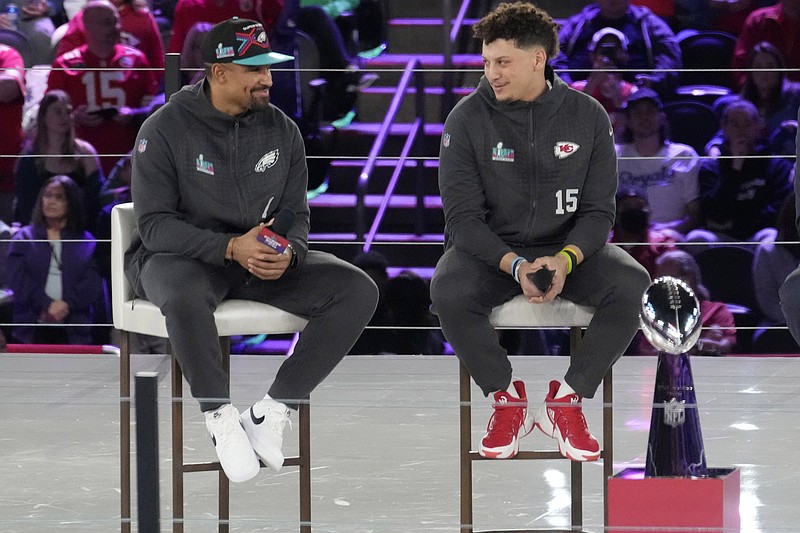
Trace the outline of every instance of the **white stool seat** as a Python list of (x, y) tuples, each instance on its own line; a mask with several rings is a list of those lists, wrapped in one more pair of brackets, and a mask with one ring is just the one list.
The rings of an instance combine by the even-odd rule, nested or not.
[(507, 302), (494, 308), (490, 316), (490, 321), (493, 326), (504, 328), (549, 327), (553, 328), (560, 327), (588, 327), (594, 313), (594, 308), (577, 304), (557, 296), (553, 301), (543, 304), (530, 304), (524, 295), (519, 295)]
[[(132, 202), (115, 206), (112, 211), (112, 303), (113, 321), (115, 328), (124, 331), (151, 335), (166, 338), (167, 334), (165, 320), (158, 307), (144, 299), (135, 297), (123, 271), (124, 254), (130, 244), (131, 236), (136, 225)], [(307, 322), (305, 319), (266, 304), (246, 300), (226, 300), (217, 309), (214, 316), (220, 336), (294, 333), (303, 330)], [(186, 290), (191, 290), (191, 284), (187, 283)]]
[[(214, 315), (218, 331), (218, 335), (224, 337), (238, 335), (258, 335), (263, 333), (278, 334), (302, 331), (308, 321), (299, 317), (266, 304), (245, 300), (226, 300), (219, 305)], [(146, 334), (166, 338), (167, 334), (165, 320), (158, 307), (146, 300), (135, 298), (123, 302), (122, 312), (114, 315), (114, 325), (119, 329), (130, 332)]]

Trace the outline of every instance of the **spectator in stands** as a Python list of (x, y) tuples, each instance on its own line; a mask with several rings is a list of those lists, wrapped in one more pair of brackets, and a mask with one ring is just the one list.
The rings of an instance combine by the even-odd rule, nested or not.
[[(756, 44), (750, 52), (748, 68), (765, 70), (747, 72), (741, 93), (742, 97), (754, 103), (758, 109), (765, 126), (764, 135), (769, 138), (773, 152), (777, 154), (795, 154), (794, 138), (797, 131), (796, 111), (800, 105), (800, 83), (791, 81), (787, 77), (785, 61), (777, 47), (769, 42), (763, 41)], [(779, 142), (779, 139), (789, 139), (789, 144)]]
[(262, 23), (269, 33), (277, 22), (284, 5), (284, 0), (178, 0), (174, 12), (172, 30), (167, 52), (174, 53), (180, 53), (190, 29), (198, 22), (206, 22), (214, 24), (233, 17), (256, 20)]
[[(785, 280), (779, 291), (781, 308), (789, 330), (797, 344), (800, 344), (800, 266), (797, 266)], [(800, 180), (794, 179), (794, 186), (795, 208), (796, 213), (800, 213), (800, 207), (797, 206), (800, 201)], [(796, 149), (796, 161), (800, 161), (800, 143), (798, 143)], [(796, 230), (800, 233), (800, 221), (795, 217)], [(798, 110), (798, 119), (800, 122), (800, 110)]]
[[(111, 211), (115, 205), (132, 201), (130, 186), (131, 186), (131, 153), (121, 158), (115, 165), (108, 177), (100, 192), (101, 209), (97, 217), (94, 233), (99, 240), (111, 239)], [(97, 245), (96, 261), (102, 277), (110, 281), (111, 273), (110, 243), (102, 242)]]
[(737, 36), (741, 30), (747, 18), (754, 10), (775, 4), (776, 0), (708, 0), (707, 9), (711, 18), (711, 29), (728, 33)]
[(96, 150), (89, 142), (76, 137), (74, 121), (72, 117), (73, 108), (69, 97), (64, 91), (54, 90), (46, 93), (39, 105), (35, 128), (27, 140), (16, 169), (15, 188), (16, 197), (15, 220), (24, 225), (29, 224), (42, 187), (52, 176), (67, 175), (76, 183), (82, 192), (81, 204), (85, 212), (87, 222), (92, 221), (87, 227), (93, 226), (99, 210), (98, 195), (104, 180)]
[[(52, 61), (53, 56), (51, 38), (55, 29), (53, 22), (49, 17), (49, 6), (47, 0), (0, 0), (0, 29), (15, 29), (26, 37), (29, 47), (29, 55), (26, 59), (26, 66), (41, 65), (49, 65)], [(6, 13), (7, 5), (15, 2), (19, 9), (16, 28), (14, 28)]]
[[(656, 277), (667, 276), (675, 277), (682, 280), (690, 286), (700, 303), (701, 321), (702, 330), (698, 341), (689, 353), (697, 355), (710, 355), (717, 356), (726, 355), (732, 352), (736, 345), (736, 331), (733, 315), (725, 303), (711, 301), (709, 293), (703, 284), (700, 269), (694, 258), (686, 252), (679, 250), (674, 250), (661, 255), (656, 262)], [(656, 354), (656, 349), (642, 337), (639, 347), (642, 354)]]
[(0, 322), (10, 324), (11, 320), (9, 291), (6, 291), (8, 285), (6, 271), (6, 263), (5, 259), (7, 255), (8, 242), (19, 228), (7, 224), (2, 220), (0, 220), (0, 258), (3, 260), (0, 260)]
[[(788, 73), (789, 79), (800, 82), (800, 41), (797, 37), (800, 32), (800, 0), (782, 0), (774, 5), (755, 10), (748, 16), (744, 25), (738, 36), (732, 62), (732, 68), (737, 69), (747, 68), (749, 54), (756, 44), (762, 41), (770, 42), (780, 51), (788, 67), (794, 69)], [(744, 73), (733, 74), (737, 84), (740, 87), (744, 82), (746, 77)]]
[(158, 91), (158, 84), (153, 71), (149, 70), (150, 65), (141, 51), (119, 43), (120, 19), (116, 7), (107, 0), (91, 0), (82, 11), (86, 33), (87, 43), (56, 58), (48, 80), (48, 90), (61, 89), (69, 95), (75, 108), (74, 113), (77, 135), (91, 143), (98, 151), (104, 173), (109, 173), (118, 158), (132, 149), (139, 126), (150, 111), (149, 105)]
[[(31, 224), (22, 228), (16, 233), (8, 250), (9, 285), (14, 291), (14, 322), (18, 324), (92, 324), (94, 320), (94, 307), (102, 298), (102, 285), (93, 258), (95, 248), (94, 237), (83, 229), (83, 215), (80, 190), (76, 183), (67, 176), (55, 176), (47, 181), (39, 195)], [(13, 329), (14, 338), (21, 343), (56, 343), (87, 344), (91, 342), (91, 327), (50, 327), (18, 326)], [(79, 240), (82, 242), (61, 242), (66, 240)]]
[(792, 191), (792, 166), (783, 159), (753, 157), (772, 155), (763, 139), (759, 135), (762, 130), (761, 119), (754, 104), (746, 100), (738, 100), (725, 107), (722, 121), (723, 141), (720, 154), (733, 158), (717, 158), (704, 161), (699, 174), (703, 228), (692, 231), (687, 237), (687, 241), (715, 242), (720, 241), (761, 241), (773, 232), (777, 213), (785, 197)]
[(633, 188), (625, 188), (616, 194), (616, 216), (609, 241), (618, 245), (645, 267), (650, 275), (654, 278), (656, 261), (660, 255), (676, 249), (675, 243), (682, 241), (682, 236), (671, 229), (656, 229), (651, 222), (651, 209), (644, 192)]
[(697, 153), (690, 146), (679, 143), (674, 143), (669, 140), (667, 123), (660, 97), (653, 91), (644, 87), (630, 97), (624, 112), (625, 128), (621, 137), (622, 143), (616, 146), (618, 159), (619, 191), (635, 187), (644, 191), (651, 209), (651, 218), (656, 229), (670, 229), (684, 235), (689, 231), (697, 227), (700, 217), (700, 204), (698, 178), (700, 163)]
[(198, 22), (192, 26), (188, 33), (181, 51), (181, 68), (191, 70), (184, 70), (181, 74), (184, 85), (193, 84), (200, 80), (204, 75), (204, 62), (202, 56), (202, 44), (207, 34), (214, 25), (206, 22)]
[[(597, 0), (566, 21), (559, 32), (561, 52), (551, 63), (553, 68), (573, 71), (580, 70), (584, 72), (563, 72), (559, 74), (569, 83), (575, 80), (585, 78), (592, 67), (589, 50), (591, 41), (597, 31), (605, 27), (612, 27), (622, 32), (628, 39), (628, 61), (627, 68), (636, 70), (623, 75), (626, 81), (653, 88), (662, 95), (669, 95), (673, 90), (678, 77), (675, 69), (681, 68), (681, 54), (675, 35), (666, 23), (646, 8), (633, 5), (627, 0)], [(652, 72), (651, 69), (663, 69), (663, 72)]]
[(626, 81), (614, 70), (627, 68), (628, 56), (627, 50), (628, 44), (627, 37), (620, 31), (606, 26), (595, 33), (589, 46), (590, 56), (593, 70), (586, 79), (572, 82), (570, 86), (575, 89), (591, 95), (601, 103), (609, 115), (615, 134), (622, 131), (619, 122), (617, 111), (623, 108), (628, 98), (637, 88), (634, 84)]
[[(12, 47), (0, 43), (0, 115), (3, 121), (3, 126), (0, 132), (0, 154), (6, 156), (16, 155), (20, 152), (22, 137), (22, 113), (25, 95), (25, 72), (22, 58), (18, 52)], [(0, 162), (0, 221), (10, 223), (13, 219), (14, 169), (15, 161), (14, 157), (1, 157)]]
[(390, 352), (398, 354), (444, 354), (444, 340), (438, 328), (438, 320), (430, 311), (431, 302), (429, 288), (425, 280), (411, 270), (404, 270), (394, 277), (389, 279), (386, 289), (387, 300), (394, 320), (393, 324), (398, 327), (394, 332), (394, 344)]
[[(119, 12), (121, 29), (120, 34), (120, 43), (140, 50), (146, 57), (150, 67), (161, 70), (153, 72), (161, 84), (164, 78), (164, 47), (158, 25), (145, 0), (111, 0)], [(69, 23), (68, 29), (60, 41), (56, 50), (56, 56), (60, 56), (86, 43), (86, 30), (83, 20), (83, 11), (79, 11)]]
[(756, 248), (752, 269), (755, 286), (755, 294), (763, 319), (761, 324), (764, 328), (756, 331), (753, 336), (753, 344), (755, 351), (762, 353), (774, 353), (797, 352), (798, 346), (788, 331), (774, 328), (788, 325), (781, 309), (780, 288), (789, 275), (800, 265), (800, 245), (796, 219), (795, 194), (787, 196), (778, 214), (776, 225), (777, 233), (775, 240), (770, 239), (761, 242)]
[(178, 0), (148, 0), (159, 27), (163, 31), (167, 31), (172, 27), (175, 8)]
[[(378, 77), (373, 73), (364, 73), (360, 70), (358, 58), (350, 55), (341, 32), (327, 11), (317, 2), (301, 0), (297, 20), (297, 29), (307, 33), (314, 41), (319, 52), (321, 75), (327, 81), (323, 109), (323, 118), (330, 120), (340, 119), (349, 113), (353, 112), (347, 123), (354, 118), (355, 105), (360, 90), (372, 84)], [(350, 8), (359, 1), (352, 1), (344, 3)], [(339, 6), (333, 13), (337, 13), (343, 6)]]
[(683, 29), (703, 29), (707, 28), (711, 21), (708, 6), (708, 2), (714, 0), (631, 0), (632, 4), (645, 7), (651, 10), (655, 14), (663, 19), (676, 32)]
[(130, 189), (131, 181), (131, 154), (127, 154), (118, 160), (102, 187), (100, 191), (100, 203), (104, 208), (109, 206), (132, 201)]

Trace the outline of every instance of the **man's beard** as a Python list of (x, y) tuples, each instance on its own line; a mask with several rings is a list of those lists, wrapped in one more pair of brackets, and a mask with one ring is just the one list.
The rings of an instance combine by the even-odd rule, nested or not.
[(269, 106), (269, 95), (264, 97), (252, 95), (251, 101), (249, 107), (249, 111), (261, 111), (266, 110)]

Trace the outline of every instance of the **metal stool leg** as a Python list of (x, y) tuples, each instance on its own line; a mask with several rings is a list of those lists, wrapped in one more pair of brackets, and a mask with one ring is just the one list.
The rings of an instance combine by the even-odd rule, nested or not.
[[(571, 525), (573, 530), (580, 531), (583, 521), (583, 492), (582, 483), (583, 463), (576, 461), (570, 461), (570, 473), (571, 483), (570, 487), (571, 497)], [(581, 327), (571, 327), (569, 332), (570, 342), (570, 354), (575, 354), (578, 348), (583, 332)]]
[(311, 473), (310, 428), (310, 402), (305, 402), (299, 408), (299, 490), (300, 512), (300, 529), (301, 533), (311, 533)]
[(172, 418), (172, 494), (173, 516), (173, 533), (184, 533), (184, 488), (183, 483), (184, 465), (183, 444), (184, 440), (183, 427), (183, 400), (182, 373), (176, 358), (172, 355), (171, 362)]
[(603, 381), (603, 447), (602, 456), (603, 460), (604, 490), (604, 524), (606, 531), (608, 527), (608, 486), (609, 480), (613, 475), (613, 373), (613, 369), (609, 368)]
[(468, 533), (472, 531), (473, 509), (472, 465), (471, 450), (471, 378), (463, 364), (459, 364), (459, 380), (460, 444), (460, 508), (461, 533)]
[[(230, 525), (230, 482), (219, 464), (218, 497), (219, 533), (229, 533)], [(228, 389), (230, 389), (230, 376), (231, 372), (230, 365), (230, 337), (220, 337), (220, 344), (221, 350), (223, 357), (223, 364), (226, 370), (228, 377)]]
[(130, 399), (131, 395), (130, 368), (130, 334), (125, 331), (121, 331), (120, 360), (120, 453), (121, 509), (121, 533), (131, 533), (131, 404)]

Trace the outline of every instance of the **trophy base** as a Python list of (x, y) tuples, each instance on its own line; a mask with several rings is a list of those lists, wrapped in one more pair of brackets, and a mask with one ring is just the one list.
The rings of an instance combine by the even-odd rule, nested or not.
[(608, 480), (608, 533), (653, 533), (656, 526), (658, 533), (678, 533), (689, 528), (700, 528), (707, 533), (720, 533), (739, 530), (740, 472), (738, 468), (708, 468), (708, 477), (701, 478), (679, 477), (644, 477), (644, 468), (627, 468)]

